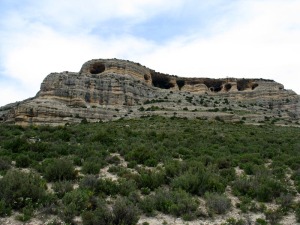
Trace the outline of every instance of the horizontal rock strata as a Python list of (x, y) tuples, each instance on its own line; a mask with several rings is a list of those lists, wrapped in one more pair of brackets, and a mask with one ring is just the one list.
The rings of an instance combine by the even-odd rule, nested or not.
[(19, 102), (0, 107), (0, 122), (22, 125), (39, 125), (43, 124), (56, 125), (63, 125), (67, 123), (77, 123), (83, 120), (93, 122), (153, 115), (220, 120), (253, 123), (263, 123), (270, 120), (279, 124), (299, 124), (300, 110), (300, 98), (294, 91), (284, 89), (283, 85), (271, 80), (259, 79), (243, 79), (229, 78), (221, 79), (199, 78), (186, 78), (160, 73), (133, 62), (114, 59), (99, 59), (86, 62), (78, 73), (71, 72), (51, 73), (42, 82), (40, 90), (35, 97)]

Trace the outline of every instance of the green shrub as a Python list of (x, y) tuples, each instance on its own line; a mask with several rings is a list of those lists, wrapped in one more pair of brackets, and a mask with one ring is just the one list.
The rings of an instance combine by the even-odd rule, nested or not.
[(25, 167), (25, 168), (29, 166), (31, 163), (32, 162), (29, 156), (27, 155), (21, 154), (17, 156), (16, 161), (16, 166), (19, 167)]
[(256, 220), (256, 224), (259, 225), (267, 225), (267, 223), (264, 219), (260, 218), (257, 218)]
[(179, 188), (184, 190), (192, 194), (196, 194), (201, 196), (206, 192), (217, 192), (221, 193), (224, 192), (225, 188), (224, 184), (222, 183), (220, 178), (215, 174), (209, 173), (203, 170), (200, 170), (195, 173), (191, 172), (187, 172), (178, 177), (174, 178), (171, 184), (171, 186), (175, 189)]
[(241, 177), (234, 182), (233, 185), (233, 189), (235, 194), (242, 195), (251, 196), (249, 197), (255, 198), (259, 201), (268, 202), (274, 199), (279, 197), (282, 194), (287, 192), (285, 185), (283, 184), (279, 181), (269, 176), (264, 175), (260, 176), (261, 175), (256, 175), (253, 177)]
[(139, 212), (137, 208), (126, 198), (118, 198), (114, 204), (112, 205), (112, 209), (111, 209), (103, 202), (98, 203), (98, 205), (95, 211), (90, 211), (84, 212), (82, 216), (84, 225), (99, 225), (97, 224), (106, 225), (136, 225), (139, 219)]
[(143, 212), (144, 213), (148, 216), (153, 216), (155, 215), (154, 211), (156, 210), (156, 201), (155, 201), (156, 199), (152, 196), (146, 196), (144, 199), (140, 200), (139, 205), (139, 207)]
[(103, 162), (100, 161), (96, 159), (91, 158), (87, 159), (87, 160), (83, 162), (82, 168), (82, 172), (86, 174), (99, 174), (100, 170), (103, 166)]
[(16, 138), (5, 141), (3, 145), (4, 149), (6, 149), (12, 151), (14, 153), (19, 153), (23, 151), (27, 151), (29, 147), (29, 143), (24, 138), (16, 137)]
[(265, 212), (266, 218), (269, 222), (271, 225), (275, 225), (279, 223), (278, 222), (282, 219), (283, 215), (281, 211), (279, 210), (268, 210)]
[(113, 216), (114, 214), (114, 223), (112, 224), (121, 225), (125, 224), (130, 225), (136, 225), (139, 219), (139, 212), (137, 208), (126, 198), (118, 198), (114, 204), (112, 208)]
[(91, 139), (91, 141), (98, 142), (99, 142), (104, 145), (107, 145), (105, 146), (112, 144), (114, 140), (113, 139), (109, 133), (110, 132), (104, 131), (100, 130), (102, 131), (98, 131)]
[(71, 222), (74, 216), (78, 216), (82, 211), (86, 210), (91, 206), (90, 201), (91, 193), (85, 190), (80, 189), (76, 189), (72, 191), (67, 193), (66, 193), (62, 199), (62, 204), (60, 212), (61, 215), (64, 220), (69, 223)]
[(0, 203), (0, 217), (2, 217), (9, 216), (11, 213), (11, 207), (7, 205), (7, 203), (3, 200), (1, 198)]
[[(171, 214), (178, 217), (181, 216), (189, 220), (196, 218), (198, 211), (197, 212), (198, 206), (198, 202), (189, 194), (183, 190), (169, 191), (161, 189), (158, 189), (153, 197), (154, 199), (155, 209), (162, 212), (167, 214)], [(149, 208), (145, 208), (148, 209), (151, 213), (151, 207)], [(147, 199), (148, 199), (152, 196), (150, 195), (149, 195)], [(144, 205), (145, 206), (146, 202)]]
[(119, 186), (117, 182), (110, 179), (100, 179), (97, 181), (97, 185), (96, 192), (102, 194), (100, 193), (107, 195), (114, 195), (118, 194), (119, 190)]
[(96, 191), (98, 183), (98, 178), (94, 175), (88, 175), (86, 176), (82, 179), (81, 180), (79, 185), (81, 187), (79, 188), (86, 189), (93, 191), (93, 192)]
[(113, 215), (111, 211), (106, 205), (104, 202), (103, 203), (98, 205), (95, 211), (87, 211), (83, 212), (82, 217), (83, 221), (83, 225), (106, 225), (112, 225), (113, 223)]
[(279, 203), (282, 208), (282, 210), (287, 211), (291, 208), (293, 202), (294, 196), (290, 193), (282, 193), (278, 199), (277, 198), (277, 203)]
[(4, 171), (10, 169), (11, 166), (9, 162), (6, 160), (0, 158), (0, 171), (3, 170)]
[(210, 212), (218, 214), (224, 214), (231, 209), (231, 201), (226, 196), (215, 193), (207, 193), (205, 194), (206, 204)]
[(296, 210), (295, 211), (297, 222), (299, 222), (300, 224), (300, 204), (299, 202), (296, 206)]
[(23, 222), (29, 221), (32, 218), (34, 210), (32, 206), (33, 205), (29, 205), (25, 206), (22, 210), (22, 214), (18, 215), (17, 215), (16, 219)]
[(110, 164), (115, 164), (116, 165), (120, 163), (120, 158), (118, 156), (114, 155), (113, 156), (109, 156), (106, 158), (106, 162)]
[(227, 168), (220, 170), (220, 173), (219, 171), (221, 178), (223, 178), (226, 182), (233, 181), (236, 179), (236, 173), (234, 168)]
[(49, 181), (56, 181), (71, 180), (75, 179), (76, 176), (75, 171), (73, 164), (69, 161), (62, 159), (54, 159), (52, 162), (48, 163), (48, 164), (45, 169), (45, 178)]
[(46, 195), (45, 188), (45, 183), (38, 174), (31, 172), (22, 172), (18, 170), (9, 170), (5, 175), (0, 181), (0, 198), (5, 202), (6, 206), (11, 207), (14, 209), (19, 209), (31, 204), (39, 203), (42, 198)]
[(139, 188), (144, 188), (146, 187), (152, 190), (153, 190), (164, 184), (165, 184), (165, 173), (162, 171), (152, 171), (143, 169), (139, 171), (139, 176), (136, 176), (136, 181)]
[(73, 183), (69, 181), (60, 181), (53, 183), (53, 184), (52, 188), (56, 195), (60, 198), (61, 198), (68, 192), (72, 191), (73, 189)]
[(225, 223), (222, 223), (222, 225), (241, 225), (252, 224), (251, 222), (247, 223), (246, 221), (242, 219), (236, 220), (237, 219), (230, 217), (232, 218), (228, 218)]
[(136, 191), (137, 187), (137, 185), (135, 181), (130, 179), (129, 180), (125, 179), (119, 179), (118, 182), (118, 187), (119, 191), (118, 189), (119, 194), (123, 195), (124, 196), (129, 196), (129, 194), (135, 191)]

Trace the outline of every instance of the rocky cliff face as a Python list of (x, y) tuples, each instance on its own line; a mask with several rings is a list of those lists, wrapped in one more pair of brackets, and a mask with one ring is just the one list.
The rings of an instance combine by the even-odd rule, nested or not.
[(114, 59), (99, 59), (86, 62), (82, 67), (79, 73), (70, 72), (54, 73), (49, 74), (44, 80), (39, 91), (35, 97), (16, 103), (10, 104), (0, 108), (0, 122), (22, 125), (40, 124), (59, 125), (81, 122), (83, 119), (92, 122), (125, 118), (132, 118), (151, 115), (174, 116), (192, 118), (226, 120), (250, 123), (262, 123), (269, 122), (281, 124), (299, 124), (300, 112), (300, 98), (294, 91), (284, 89), (283, 85), (271, 80), (259, 79), (239, 79), (231, 78), (221, 79), (199, 78), (183, 78), (157, 72), (133, 62)]

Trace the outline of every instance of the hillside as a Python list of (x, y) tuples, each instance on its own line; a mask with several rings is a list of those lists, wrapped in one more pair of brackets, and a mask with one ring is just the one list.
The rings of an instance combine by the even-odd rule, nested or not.
[(89, 123), (85, 120), (78, 124), (54, 127), (48, 126), (31, 126), (25, 127), (1, 124), (0, 129), (0, 224), (83, 224), (87, 225), (106, 224), (224, 224), (228, 225), (239, 224), (297, 224), (300, 220), (300, 129), (295, 127), (276, 126), (269, 120), (258, 126), (227, 122), (171, 117), (147, 116), (143, 118), (126, 120), (122, 119), (108, 122)]
[(21, 125), (64, 125), (68, 123), (79, 123), (84, 119), (90, 122), (107, 121), (123, 118), (136, 118), (149, 115), (158, 115), (167, 117), (196, 118), (213, 120), (217, 119), (226, 121), (239, 122), (250, 124), (259, 124), (269, 120), (278, 125), (298, 125), (300, 116), (300, 105), (299, 96), (291, 90), (284, 89), (283, 85), (271, 80), (261, 79), (243, 79), (229, 78), (221, 79), (199, 78), (186, 78), (160, 73), (134, 62), (115, 59), (99, 59), (86, 62), (79, 72), (71, 72), (51, 73), (42, 82), (40, 90), (35, 97), (19, 102), (0, 107), (0, 122)]

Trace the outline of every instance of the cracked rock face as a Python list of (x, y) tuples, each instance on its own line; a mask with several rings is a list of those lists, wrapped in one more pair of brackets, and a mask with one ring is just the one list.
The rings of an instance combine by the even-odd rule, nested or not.
[(198, 78), (186, 78), (160, 73), (133, 62), (114, 59), (99, 59), (86, 62), (78, 73), (71, 72), (51, 73), (42, 82), (40, 90), (35, 97), (19, 102), (0, 107), (0, 122), (22, 125), (39, 125), (43, 124), (56, 125), (63, 125), (67, 123), (77, 123), (85, 119), (90, 122), (94, 122), (124, 118), (132, 118), (151, 115), (174, 116), (192, 118), (213, 119), (218, 118), (223, 120), (238, 121), (242, 118), (249, 122), (258, 122), (267, 117), (295, 122), (299, 122), (300, 112), (299, 96), (293, 91), (284, 89), (283, 85), (271, 80), (259, 79), (238, 79), (232, 78), (220, 79)]

